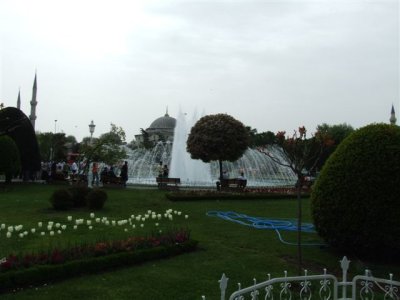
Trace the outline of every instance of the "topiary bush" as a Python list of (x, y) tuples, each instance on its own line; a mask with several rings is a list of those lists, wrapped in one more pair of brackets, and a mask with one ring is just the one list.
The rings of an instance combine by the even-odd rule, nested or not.
[(50, 201), (52, 205), (55, 210), (66, 210), (71, 209), (74, 205), (72, 195), (70, 191), (66, 189), (57, 189), (59, 190), (55, 190), (50, 198)]
[(88, 206), (90, 209), (99, 210), (103, 208), (104, 204), (107, 199), (107, 194), (104, 190), (98, 189), (94, 189), (90, 191), (86, 197), (86, 201)]
[(68, 189), (72, 195), (72, 199), (73, 201), (74, 207), (85, 207), (86, 205), (86, 198), (89, 193), (90, 193), (91, 190), (92, 189), (86, 186), (73, 186)]
[(400, 251), (400, 127), (383, 124), (373, 124), (359, 129), (346, 138), (328, 160), (322, 170), (311, 192), (312, 214), (316, 228), (321, 237), (329, 244), (347, 253), (369, 258), (378, 258), (395, 259)]

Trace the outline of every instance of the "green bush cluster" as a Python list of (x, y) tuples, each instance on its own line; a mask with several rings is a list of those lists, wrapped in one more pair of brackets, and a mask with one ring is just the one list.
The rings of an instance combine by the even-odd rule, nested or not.
[(98, 189), (92, 189), (87, 187), (81, 186), (74, 187), (66, 188), (55, 190), (50, 198), (50, 202), (55, 210), (68, 210), (74, 207), (76, 208), (85, 207), (98, 210), (103, 208), (104, 204), (107, 199), (107, 194), (105, 191)]
[(90, 209), (99, 210), (103, 208), (104, 204), (107, 199), (107, 194), (104, 190), (98, 189), (94, 189), (86, 196), (87, 204)]
[(400, 127), (383, 124), (373, 124), (362, 128), (356, 131), (343, 141), (326, 163), (311, 192), (312, 213), (317, 231), (329, 244), (343, 251), (365, 257), (393, 259), (400, 253), (400, 133)]

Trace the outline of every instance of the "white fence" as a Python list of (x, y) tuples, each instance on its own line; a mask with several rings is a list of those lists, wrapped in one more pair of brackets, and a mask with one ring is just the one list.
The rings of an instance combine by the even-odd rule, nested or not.
[[(245, 288), (241, 288), (241, 283), (238, 284), (239, 288), (229, 296), (228, 300), (243, 300), (247, 299), (256, 300), (275, 300), (289, 300), (293, 299), (310, 300), (316, 297), (321, 300), (356, 300), (354, 299), (369, 300), (379, 299), (388, 300), (400, 300), (399, 290), (400, 286), (400, 281), (393, 281), (393, 274), (389, 274), (389, 279), (375, 278), (369, 270), (365, 270), (365, 274), (353, 277), (352, 281), (347, 281), (348, 270), (350, 262), (345, 256), (340, 262), (342, 271), (342, 281), (339, 281), (337, 277), (331, 274), (328, 274), (325, 268), (324, 273), (319, 275), (309, 275), (306, 269), (304, 276), (288, 277), (286, 270), (283, 277), (271, 279), (270, 273), (267, 280), (258, 284), (254, 278), (254, 285)], [(220, 280), (221, 300), (225, 300), (229, 279), (223, 274)], [(205, 295), (201, 299), (206, 300)]]

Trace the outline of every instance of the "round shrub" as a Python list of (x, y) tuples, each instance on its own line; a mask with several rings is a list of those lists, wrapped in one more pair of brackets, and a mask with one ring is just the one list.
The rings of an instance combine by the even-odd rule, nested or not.
[(54, 191), (50, 199), (50, 201), (52, 205), (55, 210), (67, 210), (73, 207), (74, 205), (72, 195), (70, 191), (66, 189), (59, 189)]
[(320, 175), (313, 188), (311, 195), (313, 219), (317, 230), (321, 237), (329, 244), (343, 251), (365, 257), (394, 259), (400, 252), (400, 127), (383, 124), (373, 124), (359, 129), (346, 138), (328, 160), (322, 170)]
[(94, 189), (90, 191), (86, 197), (87, 204), (90, 209), (99, 210), (103, 208), (104, 204), (107, 199), (107, 193), (103, 190), (98, 189)]
[(90, 193), (91, 190), (92, 189), (86, 186), (72, 186), (74, 187), (70, 187), (69, 190), (72, 195), (72, 199), (73, 201), (74, 207), (82, 207), (86, 206), (86, 198), (89, 193)]

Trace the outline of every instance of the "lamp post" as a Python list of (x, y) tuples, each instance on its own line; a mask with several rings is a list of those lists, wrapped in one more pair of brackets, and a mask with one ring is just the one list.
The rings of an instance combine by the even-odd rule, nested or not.
[(95, 128), (96, 125), (94, 124), (93, 119), (89, 125), (90, 137), (90, 144), (92, 144), (92, 138)]
[(57, 120), (54, 120), (55, 124), (55, 130), (54, 132), (56, 135), (57, 131)]

